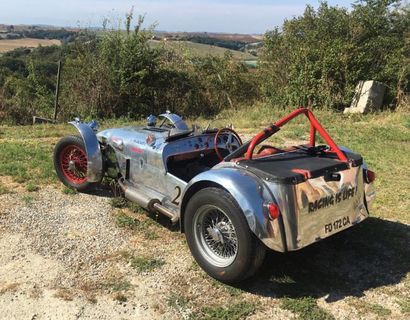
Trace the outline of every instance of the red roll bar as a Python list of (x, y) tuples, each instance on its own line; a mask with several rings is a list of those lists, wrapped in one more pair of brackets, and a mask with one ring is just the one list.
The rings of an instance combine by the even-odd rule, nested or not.
[[(301, 114), (305, 114), (310, 122), (310, 141), (309, 143), (311, 147), (315, 147), (315, 142), (316, 130), (320, 134), (329, 146), (330, 147), (330, 151), (335, 152), (340, 161), (347, 162), (349, 161), (343, 152), (342, 152), (326, 131), (316, 119), (311, 111), (305, 108), (299, 108), (286, 116), (274, 123), (274, 127), (275, 126), (279, 128), (297, 116)], [(262, 131), (257, 134), (252, 140), (247, 150), (246, 155), (246, 159), (252, 159), (253, 152), (256, 146), (267, 137), (269, 133), (273, 132), (273, 127), (268, 127)]]

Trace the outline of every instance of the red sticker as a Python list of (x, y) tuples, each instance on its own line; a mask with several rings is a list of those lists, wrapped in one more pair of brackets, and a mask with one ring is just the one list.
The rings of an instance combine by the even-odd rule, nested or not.
[(154, 135), (152, 134), (148, 134), (147, 139), (146, 137), (146, 142), (148, 145), (152, 145), (155, 141), (156, 140)]
[(134, 152), (139, 154), (143, 154), (144, 152), (144, 150), (137, 147), (131, 147), (130, 150)]

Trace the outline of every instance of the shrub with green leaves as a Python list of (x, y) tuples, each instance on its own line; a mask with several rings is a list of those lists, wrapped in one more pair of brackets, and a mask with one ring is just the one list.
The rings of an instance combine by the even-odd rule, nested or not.
[(399, 103), (409, 91), (410, 69), (409, 57), (410, 47), (409, 35), (410, 25), (410, 8), (401, 0), (358, 0), (350, 11), (345, 8), (329, 6), (326, 2), (322, 2), (317, 10), (308, 5), (303, 15), (286, 21), (281, 29), (277, 28), (265, 34), (264, 53), (261, 59), (260, 70), (262, 79), (261, 86), (264, 95), (275, 104), (315, 106), (323, 106), (339, 109), (350, 104), (355, 87), (360, 80), (376, 80), (387, 84), (386, 102), (392, 104)]
[(160, 45), (155, 47), (149, 46), (149, 40), (152, 36), (152, 29), (143, 29), (143, 19), (139, 18), (137, 25), (134, 30), (130, 29), (132, 14), (128, 14), (126, 22), (126, 31), (119, 29), (105, 29), (88, 42), (76, 42), (70, 55), (66, 58), (63, 77), (62, 108), (62, 117), (67, 117), (71, 114), (79, 114), (86, 117), (117, 117), (136, 118), (161, 113), (168, 109), (184, 116), (201, 115), (209, 116), (218, 112), (222, 109), (232, 107), (244, 102), (250, 102), (258, 98), (258, 87), (255, 83), (256, 76), (228, 53), (223, 58), (213, 57), (197, 57)]

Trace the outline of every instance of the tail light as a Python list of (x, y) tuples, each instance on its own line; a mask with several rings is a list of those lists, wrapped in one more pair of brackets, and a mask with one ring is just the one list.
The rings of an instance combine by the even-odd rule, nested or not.
[(267, 204), (267, 208), (269, 213), (269, 217), (273, 220), (277, 219), (280, 215), (280, 211), (278, 206), (274, 203), (271, 202)]
[(369, 184), (370, 183), (374, 182), (374, 181), (376, 177), (376, 175), (373, 171), (366, 169), (364, 171), (364, 178), (365, 182)]

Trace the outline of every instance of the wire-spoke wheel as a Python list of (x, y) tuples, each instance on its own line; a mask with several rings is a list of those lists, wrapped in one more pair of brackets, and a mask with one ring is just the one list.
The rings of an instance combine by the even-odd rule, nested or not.
[(262, 263), (264, 258), (265, 248), (250, 230), (244, 214), (234, 199), (227, 191), (217, 188), (205, 188), (194, 194), (188, 203), (184, 215), (184, 229), (189, 247), (194, 257), (200, 266), (211, 276), (226, 283), (232, 283), (241, 281), (253, 275)]
[(80, 184), (85, 182), (87, 178), (86, 179), (87, 169), (87, 157), (85, 151), (81, 148), (73, 144), (72, 145), (68, 145), (61, 151), (60, 156), (60, 163), (61, 169), (65, 176), (68, 180), (75, 184)]
[(87, 182), (87, 156), (84, 143), (82, 138), (78, 136), (67, 136), (60, 140), (57, 144), (54, 150), (54, 166), (59, 179), (67, 186), (82, 191), (88, 190), (94, 184)]
[(225, 267), (231, 264), (234, 260), (237, 254), (238, 246), (238, 241), (235, 229), (232, 222), (225, 213), (218, 208), (212, 205), (205, 205), (198, 209), (199, 213), (195, 215), (195, 219), (194, 223), (195, 227), (195, 238), (203, 255), (207, 257), (215, 265), (221, 267)]

